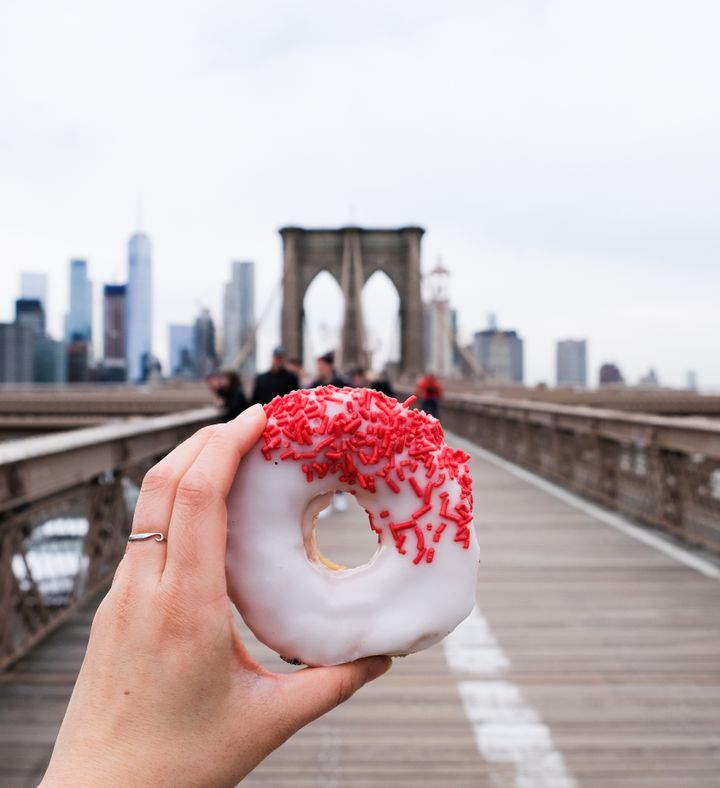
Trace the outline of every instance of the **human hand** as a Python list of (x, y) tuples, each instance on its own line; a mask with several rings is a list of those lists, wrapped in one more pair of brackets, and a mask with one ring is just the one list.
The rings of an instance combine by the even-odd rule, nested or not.
[(163, 532), (168, 540), (131, 542), (93, 622), (87, 652), (42, 786), (104, 786), (233, 786), (298, 729), (350, 697), (360, 686), (384, 673), (391, 665), (388, 657), (373, 657), (334, 667), (306, 668), (290, 674), (271, 674), (252, 659), (241, 642), (228, 599), (224, 567), (227, 518), (225, 500), (242, 455), (257, 441), (266, 423), (262, 406), (254, 406), (227, 424), (203, 428), (159, 462), (144, 479), (133, 522), (133, 532)]

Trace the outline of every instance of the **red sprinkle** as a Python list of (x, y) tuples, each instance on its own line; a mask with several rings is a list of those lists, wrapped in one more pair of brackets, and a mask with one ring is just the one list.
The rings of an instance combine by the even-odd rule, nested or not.
[(386, 477), (385, 481), (388, 487), (396, 494), (400, 492), (400, 489), (393, 479), (387, 478)]
[[(434, 561), (435, 547), (426, 548), (424, 532), (433, 530), (433, 524), (419, 525), (419, 519), (434, 512), (440, 519), (432, 536), (432, 543), (439, 543), (443, 532), (449, 524), (453, 533), (449, 541), (467, 550), (470, 544), (472, 516), (472, 483), (467, 463), (470, 458), (464, 451), (446, 447), (441, 424), (418, 409), (409, 409), (416, 397), (411, 397), (401, 404), (381, 393), (370, 389), (339, 389), (329, 386), (315, 389), (295, 391), (264, 406), (268, 419), (260, 450), (267, 461), (296, 461), (309, 484), (330, 476), (354, 494), (358, 488), (374, 495), (378, 478), (396, 495), (406, 486), (422, 504), (410, 514), (405, 498), (397, 498), (396, 522), (390, 522), (389, 526), (397, 551), (406, 555), (405, 543), (411, 530), (415, 535), (413, 563)], [(433, 503), (433, 491), (444, 486), (448, 479), (460, 491), (451, 498), (447, 489), (438, 489), (440, 507)], [(370, 525), (380, 541), (384, 532), (370, 516)], [(427, 480), (421, 485), (414, 475), (419, 467)], [(383, 509), (377, 517), (384, 520), (392, 517), (391, 510)]]

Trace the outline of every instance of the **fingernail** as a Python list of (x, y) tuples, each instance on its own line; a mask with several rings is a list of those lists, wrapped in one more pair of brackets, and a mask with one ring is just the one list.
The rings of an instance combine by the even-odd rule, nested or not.
[(391, 658), (387, 656), (376, 656), (369, 659), (367, 671), (367, 682), (373, 681), (388, 671), (392, 664)]
[(262, 411), (264, 415), (264, 410), (262, 404), (256, 403), (243, 411), (237, 416), (236, 416), (234, 420), (243, 419), (247, 419), (251, 415), (254, 417), (258, 417)]

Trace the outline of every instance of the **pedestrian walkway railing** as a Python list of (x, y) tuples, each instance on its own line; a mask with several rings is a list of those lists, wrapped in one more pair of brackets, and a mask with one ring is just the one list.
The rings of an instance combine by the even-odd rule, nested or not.
[(664, 417), (585, 407), (560, 405), (472, 395), (453, 394), (442, 399), (439, 415), (444, 426), (484, 448), (590, 499), (665, 531), (672, 535), (720, 554), (720, 421), (702, 417)]
[(203, 425), (218, 421), (218, 410), (212, 406), (158, 417), (131, 419), (95, 427), (0, 444), (0, 671), (14, 662), (67, 617), (69, 613), (108, 585), (125, 548), (133, 509), (143, 475), (154, 462)]

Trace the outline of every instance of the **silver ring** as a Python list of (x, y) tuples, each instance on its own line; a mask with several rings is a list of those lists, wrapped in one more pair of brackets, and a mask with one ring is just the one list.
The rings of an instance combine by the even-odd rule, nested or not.
[(158, 532), (151, 532), (145, 533), (132, 534), (128, 537), (128, 541), (143, 541), (148, 540), (154, 538), (158, 542), (162, 542), (167, 540), (166, 536), (162, 533)]

